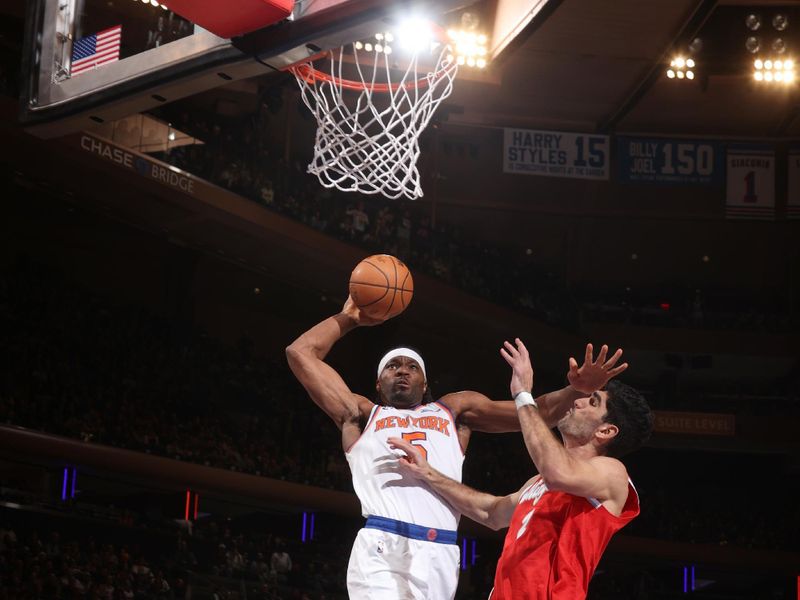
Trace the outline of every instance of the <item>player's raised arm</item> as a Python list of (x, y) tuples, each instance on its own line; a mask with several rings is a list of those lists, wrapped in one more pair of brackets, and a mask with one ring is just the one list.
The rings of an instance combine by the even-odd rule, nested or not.
[(370, 318), (362, 314), (349, 297), (341, 312), (324, 320), (304, 333), (286, 348), (286, 355), (291, 370), (309, 394), (315, 403), (331, 417), (341, 430), (348, 424), (358, 423), (362, 415), (361, 406), (370, 402), (364, 397), (353, 393), (335, 370), (323, 361), (334, 344), (350, 331), (361, 325), (374, 325), (383, 321)]
[[(527, 383), (532, 380), (532, 369), (528, 352), (522, 341), (517, 338), (514, 345), (506, 342), (500, 352), (512, 368), (510, 390), (515, 399), (526, 447), (543, 480), (550, 489), (563, 491), (574, 495), (598, 498), (601, 502), (610, 500), (612, 509), (620, 510), (627, 494), (627, 474), (621, 462), (616, 459), (597, 454), (597, 444), (605, 443), (618, 433), (618, 426), (611, 423), (594, 422), (591, 415), (573, 418), (568, 430), (558, 426), (566, 440), (568, 435), (570, 444), (577, 445), (583, 444), (588, 448), (583, 454), (569, 451), (565, 445), (558, 441), (542, 418), (536, 402), (527, 388)], [(599, 392), (594, 391), (590, 397), (577, 400), (571, 410), (576, 411), (586, 406), (599, 407), (604, 402)], [(605, 363), (605, 345), (597, 361)]]
[[(544, 394), (536, 398), (541, 417), (549, 428), (554, 428), (558, 422), (566, 413), (575, 400), (601, 389), (614, 377), (627, 369), (627, 363), (616, 366), (622, 354), (622, 349), (618, 349), (611, 357), (607, 357), (608, 347), (604, 344), (595, 362), (593, 356), (593, 344), (587, 344), (584, 361), (580, 366), (574, 358), (570, 358), (567, 377), (569, 384), (562, 389)], [(471, 391), (465, 391), (447, 395), (441, 399), (457, 416), (460, 422), (476, 431), (495, 433), (501, 432), (520, 431), (520, 426), (516, 409), (512, 401), (493, 401), (483, 394)], [(532, 390), (533, 384), (533, 370), (531, 369), (528, 381), (520, 381), (521, 389)], [(512, 348), (510, 342), (505, 342), (505, 348)]]

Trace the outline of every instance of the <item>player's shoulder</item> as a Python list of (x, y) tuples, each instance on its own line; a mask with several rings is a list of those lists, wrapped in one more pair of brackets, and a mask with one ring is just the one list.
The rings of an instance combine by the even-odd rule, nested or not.
[(521, 494), (532, 487), (535, 484), (542, 480), (541, 475), (537, 474), (528, 479), (519, 489), (518, 493)]
[(440, 397), (439, 402), (447, 407), (456, 419), (460, 414), (476, 406), (477, 404), (491, 401), (488, 397), (481, 393), (469, 390), (452, 392)]
[(353, 394), (357, 402), (358, 407), (358, 411), (362, 419), (367, 419), (371, 414), (377, 405), (366, 397), (357, 394)]
[(602, 455), (590, 458), (588, 461), (594, 468), (598, 470), (610, 481), (614, 483), (618, 486), (622, 486), (627, 487), (629, 479), (628, 473), (624, 464), (617, 458)]

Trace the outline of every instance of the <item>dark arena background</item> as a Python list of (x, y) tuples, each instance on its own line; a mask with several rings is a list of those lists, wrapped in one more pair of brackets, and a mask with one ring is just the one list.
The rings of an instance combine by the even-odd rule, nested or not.
[[(355, 330), (328, 357), (355, 392), (371, 396), (376, 364), (383, 351), (399, 343), (422, 349), (435, 396), (467, 388), (508, 400), (508, 367), (498, 353), (503, 341), (519, 335), (529, 348), (536, 372), (535, 395), (564, 386), (568, 357), (581, 357), (586, 342), (623, 348), (630, 367), (622, 379), (642, 390), (656, 414), (655, 435), (625, 463), (641, 497), (642, 515), (613, 538), (589, 586), (590, 600), (700, 598), (732, 600), (800, 599), (800, 95), (793, 68), (800, 55), (800, 9), (797, 4), (704, 0), (592, 0), (385, 2), (374, 0), (304, 0), (272, 20), (249, 19), (232, 34), (218, 36), (183, 15), (188, 3), (125, 0), (4, 0), (0, 6), (0, 357), (0, 598), (179, 598), (329, 600), (346, 598), (345, 573), (352, 539), (363, 523), (336, 428), (295, 381), (283, 351), (299, 334), (343, 306), (350, 270), (368, 254), (391, 253), (409, 264), (416, 286), (409, 310), (380, 326)], [(419, 137), (421, 199), (392, 199), (325, 188), (308, 172), (317, 126), (286, 67), (315, 53), (363, 38), (407, 13), (427, 9), (442, 27), (464, 30), (487, 45), (464, 56), (452, 91)], [(509, 494), (536, 472), (519, 434), (474, 435), (464, 463), (464, 482), (495, 494)], [(458, 599), (487, 598), (504, 536), (462, 518), (458, 540), (462, 553)], [(79, 71), (78, 42), (121, 29), (114, 60)]]

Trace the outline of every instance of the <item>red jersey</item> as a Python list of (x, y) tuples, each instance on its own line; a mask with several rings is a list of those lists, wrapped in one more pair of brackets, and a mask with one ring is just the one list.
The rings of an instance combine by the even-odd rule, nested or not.
[(585, 598), (592, 575), (612, 535), (639, 514), (638, 494), (630, 481), (628, 497), (620, 516), (614, 516), (596, 499), (577, 496), (563, 492), (549, 490), (541, 478), (537, 477), (523, 492), (513, 514), (505, 540), (503, 551), (498, 563), (491, 600), (576, 600)]

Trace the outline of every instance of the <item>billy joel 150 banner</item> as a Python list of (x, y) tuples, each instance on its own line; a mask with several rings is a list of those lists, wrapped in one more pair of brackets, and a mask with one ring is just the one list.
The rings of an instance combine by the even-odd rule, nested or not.
[(704, 140), (692, 140), (657, 138), (619, 137), (617, 141), (617, 153), (618, 177), (621, 182), (630, 183), (693, 185), (721, 185), (724, 180), (723, 148), (719, 142)]

